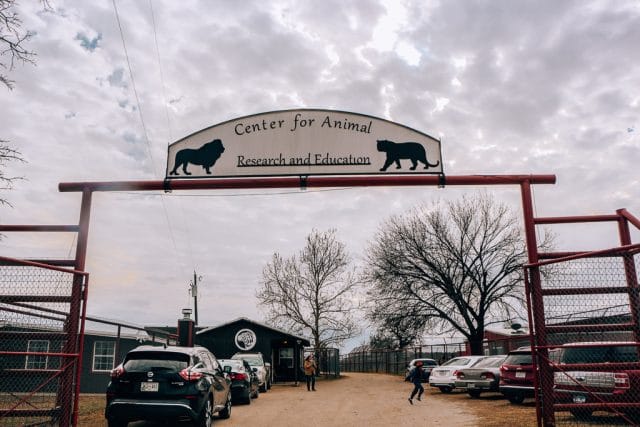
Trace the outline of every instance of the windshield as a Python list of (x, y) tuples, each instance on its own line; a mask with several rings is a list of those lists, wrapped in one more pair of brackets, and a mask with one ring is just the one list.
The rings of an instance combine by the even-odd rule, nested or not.
[(165, 371), (177, 372), (188, 367), (190, 358), (187, 354), (164, 352), (136, 352), (128, 354), (123, 365), (124, 369), (129, 372)]
[(242, 359), (246, 360), (249, 364), (251, 366), (261, 366), (263, 365), (263, 361), (261, 357), (260, 356), (240, 355), (235, 355), (231, 358), (234, 359)]
[(501, 366), (506, 357), (502, 356), (500, 357), (491, 357), (484, 359), (477, 363), (477, 364), (473, 366), (477, 368), (492, 367), (497, 367)]
[(531, 354), (523, 353), (518, 354), (511, 354), (504, 360), (503, 364), (508, 365), (532, 365), (532, 358)]
[(469, 364), (470, 360), (469, 358), (465, 358), (460, 357), (449, 360), (442, 365), (440, 366), (464, 365), (465, 365)]
[(638, 361), (638, 357), (636, 349), (630, 346), (611, 346), (609, 347), (590, 347), (572, 348), (568, 347), (564, 349), (564, 354), (561, 361), (565, 363), (571, 364), (619, 362), (634, 362)]
[(223, 360), (218, 360), (221, 366), (229, 366), (233, 369), (239, 369), (244, 368), (244, 366), (241, 360), (221, 359)]

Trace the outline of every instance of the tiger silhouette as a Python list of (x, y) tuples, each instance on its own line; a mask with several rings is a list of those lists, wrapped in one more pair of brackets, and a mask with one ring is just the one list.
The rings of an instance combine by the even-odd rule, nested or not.
[(434, 164), (432, 164), (427, 161), (426, 152), (424, 148), (420, 143), (414, 142), (408, 142), (398, 143), (388, 140), (377, 140), (377, 150), (386, 153), (386, 160), (380, 171), (386, 171), (389, 166), (394, 163), (396, 164), (396, 169), (401, 169), (400, 159), (409, 159), (413, 165), (409, 169), (414, 171), (417, 167), (419, 161), (425, 165), (423, 169), (427, 169), (430, 167), (437, 167), (441, 163), (438, 161)]

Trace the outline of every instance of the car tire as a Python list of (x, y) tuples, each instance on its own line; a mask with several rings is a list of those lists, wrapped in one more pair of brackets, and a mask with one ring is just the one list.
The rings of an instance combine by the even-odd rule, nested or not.
[(231, 394), (229, 393), (227, 397), (227, 400), (224, 409), (219, 412), (219, 414), (220, 418), (225, 419), (226, 419), (230, 418), (231, 414), (231, 409), (232, 405), (231, 398)]
[(470, 397), (473, 398), (479, 398), (481, 394), (481, 391), (479, 390), (468, 390), (467, 392)]
[(515, 393), (507, 395), (507, 398), (511, 404), (521, 404), (523, 403), (525, 399), (525, 395), (522, 393)]
[(453, 388), (450, 386), (440, 386), (437, 388), (439, 388), (441, 392), (447, 394), (452, 392)]
[(253, 398), (256, 399), (258, 398), (260, 393), (259, 388), (256, 388), (256, 389), (253, 395)]
[(243, 399), (245, 404), (251, 404), (252, 396), (252, 394), (249, 388), (247, 391), (246, 397), (245, 395), (244, 399)]
[(267, 389), (271, 389), (272, 385), (270, 381), (267, 383)]
[(108, 419), (107, 422), (108, 427), (126, 427), (128, 424), (128, 422), (123, 420), (117, 419), (115, 419), (111, 418), (113, 419)]
[(196, 421), (195, 425), (198, 427), (211, 427), (213, 420), (213, 416), (212, 412), (213, 404), (212, 406), (211, 396), (209, 396), (206, 401)]
[(264, 383), (260, 386), (259, 387), (259, 391), (265, 393), (267, 392), (267, 384), (266, 382)]
[(575, 418), (579, 420), (584, 421), (588, 420), (592, 417), (593, 411), (589, 409), (583, 409), (577, 408), (579, 409), (571, 409), (570, 412), (573, 416)]

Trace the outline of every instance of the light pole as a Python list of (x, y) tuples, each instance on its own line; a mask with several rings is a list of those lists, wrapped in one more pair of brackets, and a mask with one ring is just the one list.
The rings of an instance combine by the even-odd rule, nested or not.
[(198, 308), (197, 301), (198, 281), (202, 281), (202, 276), (197, 276), (195, 269), (194, 271), (193, 280), (191, 281), (189, 285), (190, 287), (189, 291), (192, 296), (193, 296), (194, 302), (194, 320), (196, 326), (198, 323)]

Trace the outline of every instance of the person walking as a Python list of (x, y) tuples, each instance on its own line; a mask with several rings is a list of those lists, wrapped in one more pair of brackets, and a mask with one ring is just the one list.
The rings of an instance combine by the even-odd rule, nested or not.
[(309, 355), (305, 358), (303, 367), (306, 380), (307, 390), (310, 391), (315, 391), (315, 377), (317, 369), (317, 366), (313, 355)]
[(414, 387), (409, 398), (408, 399), (409, 403), (413, 405), (413, 399), (417, 393), (417, 400), (421, 402), (421, 397), (424, 391), (424, 387), (421, 385), (423, 374), (423, 368), (422, 370), (423, 362), (418, 360), (415, 364), (414, 368), (412, 368), (409, 374), (409, 380), (413, 383)]

